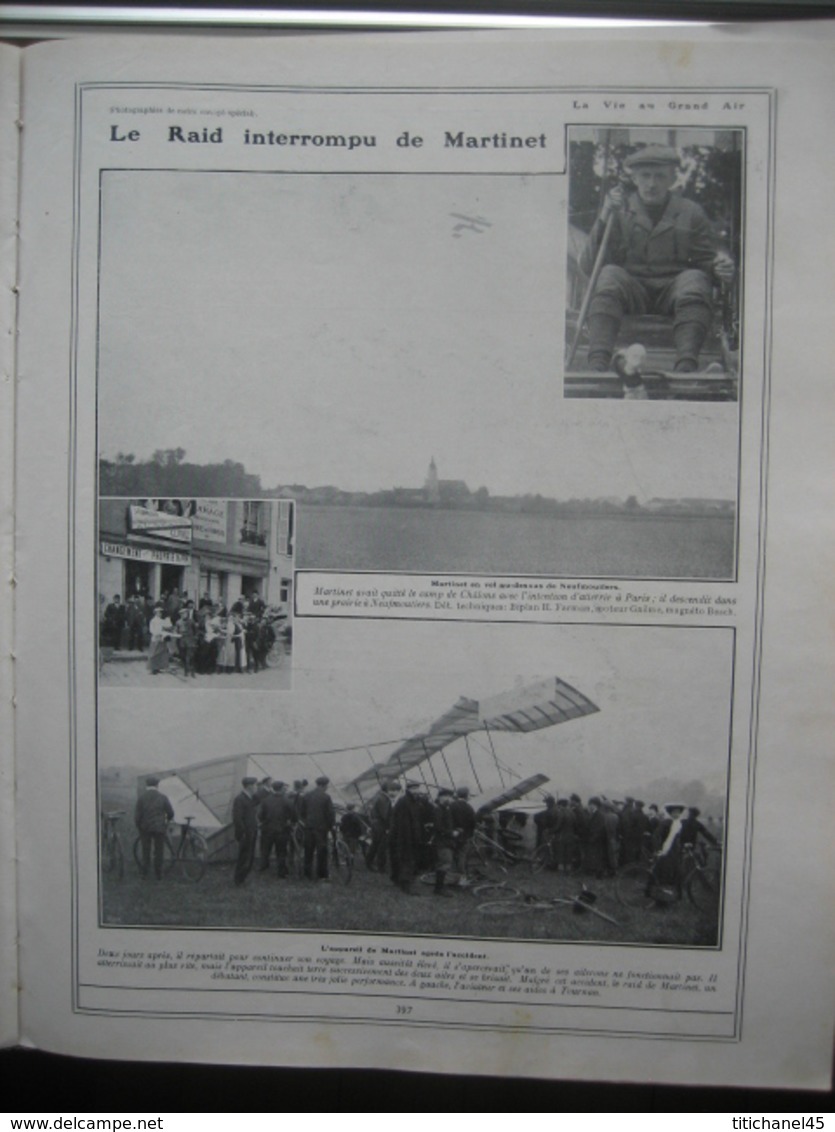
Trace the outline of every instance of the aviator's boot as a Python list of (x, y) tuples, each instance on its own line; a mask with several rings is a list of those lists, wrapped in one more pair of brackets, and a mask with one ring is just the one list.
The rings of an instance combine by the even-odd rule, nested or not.
[(588, 316), (587, 322), (589, 339), (588, 362), (590, 370), (597, 372), (607, 372), (611, 367), (612, 356), (616, 342), (619, 326), (619, 320), (610, 314), (602, 313), (593, 313)]
[(674, 366), (674, 373), (692, 373), (697, 371), (699, 354), (706, 335), (706, 328), (701, 321), (687, 321), (677, 324), (674, 328), (674, 342), (676, 353), (676, 360)]

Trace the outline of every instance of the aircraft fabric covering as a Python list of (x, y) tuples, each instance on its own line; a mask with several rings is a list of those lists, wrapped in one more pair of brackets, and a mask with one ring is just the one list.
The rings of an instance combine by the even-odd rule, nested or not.
[(541, 774), (536, 774), (488, 799), (478, 807), (478, 815), (485, 815), (503, 806), (517, 801), (529, 793), (541, 787), (550, 780), (547, 775)]
[(400, 744), (387, 760), (370, 768), (351, 782), (350, 786), (362, 795), (377, 787), (381, 781), (400, 777), (456, 740), (476, 731), (525, 733), (539, 730), (595, 713), (600, 709), (581, 693), (555, 676), (546, 681), (481, 701), (463, 697), (426, 730)]

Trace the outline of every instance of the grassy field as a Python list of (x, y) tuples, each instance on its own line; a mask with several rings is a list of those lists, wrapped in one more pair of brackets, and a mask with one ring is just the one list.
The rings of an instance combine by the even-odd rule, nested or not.
[[(527, 910), (522, 902), (514, 916), (496, 918), (478, 909), (481, 902), (499, 898), (501, 894), (479, 895), (469, 888), (450, 888), (451, 898), (437, 897), (429, 885), (415, 884), (416, 896), (403, 893), (385, 876), (367, 872), (361, 864), (349, 885), (278, 878), (273, 868), (264, 874), (254, 870), (243, 887), (234, 887), (231, 865), (210, 865), (200, 882), (192, 883), (170, 875), (160, 882), (142, 881), (132, 861), (128, 862), (122, 881), (106, 875), (102, 880), (102, 920), (112, 925), (323, 931), (347, 931), (473, 938), (499, 938), (650, 945), (711, 947), (718, 942), (717, 916), (699, 912), (686, 899), (673, 905), (643, 909), (626, 908), (617, 901), (614, 879), (588, 881), (597, 898), (596, 908), (617, 920), (617, 927), (588, 912), (578, 913), (564, 905), (545, 912)], [(503, 879), (537, 898), (575, 897), (583, 879), (570, 875), (545, 872), (533, 876), (522, 866)]]
[(309, 506), (299, 508), (297, 565), (304, 567), (350, 570), (356, 569), (477, 572), (591, 577), (710, 578), (727, 579), (733, 577), (735, 521), (730, 515), (658, 515), (562, 516), (454, 510)]

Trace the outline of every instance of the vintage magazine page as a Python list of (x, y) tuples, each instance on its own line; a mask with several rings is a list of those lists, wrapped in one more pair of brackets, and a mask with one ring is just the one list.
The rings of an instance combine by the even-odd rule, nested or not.
[(787, 26), (566, 34), (434, 34), (255, 41), (96, 38), (24, 51), (17, 516), (18, 794), (22, 1041), (89, 1056), (390, 1068), (479, 1074), (827, 1088), (832, 1040), (830, 762), (832, 672), (824, 604), (831, 562), (831, 147), (831, 27)]

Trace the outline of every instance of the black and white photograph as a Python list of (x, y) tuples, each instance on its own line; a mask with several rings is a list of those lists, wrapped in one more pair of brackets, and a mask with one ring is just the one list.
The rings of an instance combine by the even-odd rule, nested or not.
[(299, 513), (296, 566), (314, 569), (400, 571), (476, 571), (490, 574), (724, 580), (735, 577), (739, 446), (738, 416), (724, 404), (696, 403), (679, 412), (653, 405), (626, 415), (612, 403), (570, 404), (555, 377), (562, 349), (563, 239), (553, 176), (380, 176), (135, 170), (106, 172), (102, 178), (98, 382), (99, 477), (101, 495), (150, 495), (150, 482), (167, 495), (285, 496), (296, 500)]
[(150, 743), (142, 721), (150, 709), (145, 697), (102, 698), (99, 711), (100, 911), (102, 925), (345, 931), (712, 948), (720, 945), (729, 762), (733, 637), (731, 630), (637, 626), (410, 625), (329, 623), (327, 660), (316, 659), (318, 625), (310, 626), (309, 658), (320, 679), (306, 685), (304, 658), (293, 700), (267, 701), (253, 714), (243, 701), (182, 715), (182, 699), (171, 706), (166, 730)]
[(569, 193), (565, 393), (566, 397), (600, 397), (626, 400), (737, 401), (740, 381), (740, 276), (742, 267), (744, 134), (742, 130), (675, 127), (572, 126), (568, 130)]
[(831, 387), (826, 313), (833, 264), (819, 218), (829, 214), (833, 37), (815, 20), (560, 25), (373, 31), (367, 21), (222, 32), (224, 13), (211, 34), (75, 31), (49, 22), (0, 47), (5, 312), (0, 547), (6, 581), (0, 624), (1, 715), (0, 1040), (73, 1058), (142, 1061), (179, 1080), (181, 1064), (286, 1066), (289, 1072), (468, 1078), (827, 1089), (832, 1074), (831, 668), (825, 595), (831, 592)]
[(152, 497), (112, 497), (99, 500), (98, 561), (98, 676), (100, 688), (185, 688), (290, 690), (292, 674), (292, 643), (294, 508), (291, 500)]

